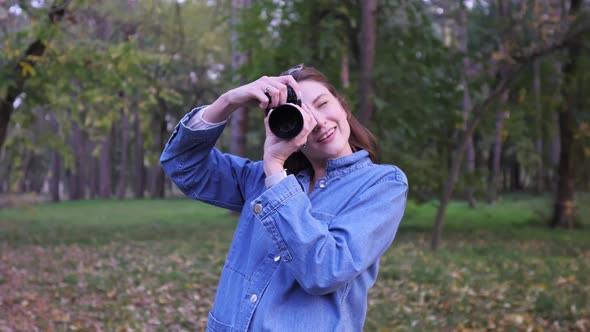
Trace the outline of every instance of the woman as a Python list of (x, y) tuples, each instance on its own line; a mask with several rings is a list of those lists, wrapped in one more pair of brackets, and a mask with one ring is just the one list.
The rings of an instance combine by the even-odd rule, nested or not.
[[(392, 243), (404, 211), (408, 186), (406, 176), (395, 166), (377, 164), (373, 136), (354, 118), (344, 100), (320, 72), (313, 68), (300, 65), (277, 77), (264, 77), (224, 93), (211, 105), (194, 109), (184, 117), (176, 127), (161, 157), (161, 162), (167, 174), (188, 197), (242, 213), (221, 276), (214, 305), (208, 319), (207, 331), (362, 331), (366, 314), (368, 289), (375, 283), (380, 257)], [(303, 103), (300, 109), (304, 119), (304, 127), (297, 137), (287, 140), (277, 138), (269, 129), (267, 117), (263, 160), (256, 162), (219, 152), (214, 146), (232, 112), (240, 106), (273, 108), (287, 101), (287, 84), (291, 86)]]

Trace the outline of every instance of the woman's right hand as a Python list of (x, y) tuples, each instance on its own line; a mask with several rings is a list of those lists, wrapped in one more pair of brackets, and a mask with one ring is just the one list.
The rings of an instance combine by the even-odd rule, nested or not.
[[(207, 109), (203, 116), (203, 120), (213, 123), (221, 122), (227, 119), (231, 113), (240, 107), (245, 107), (252, 108), (257, 107), (265, 110), (286, 103), (288, 94), (286, 85), (289, 84), (300, 98), (301, 94), (297, 83), (291, 75), (273, 77), (264, 76), (250, 83), (238, 87), (228, 91), (221, 96), (212, 104)], [(268, 97), (265, 92), (270, 96), (270, 103)]]

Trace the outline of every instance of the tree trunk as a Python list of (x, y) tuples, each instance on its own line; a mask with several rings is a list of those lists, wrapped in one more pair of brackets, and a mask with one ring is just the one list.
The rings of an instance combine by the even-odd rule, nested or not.
[[(160, 198), (165, 198), (165, 181), (166, 177), (162, 167), (158, 162), (156, 165), (156, 174), (155, 176), (156, 184), (155, 188), (156, 190), (153, 197)], [(160, 123), (159, 143), (159, 147), (158, 151), (163, 151), (165, 145), (165, 141), (167, 130), (167, 123), (163, 118)]]
[(373, 74), (375, 53), (376, 33), (376, 28), (377, 0), (363, 0), (361, 3), (361, 8), (360, 37), (363, 42), (363, 46), (360, 53), (360, 80), (359, 84), (360, 90), (360, 115), (359, 120), (367, 127), (372, 117), (374, 111), (373, 92)]
[[(463, 98), (463, 129), (464, 131), (470, 114), (472, 103), (469, 86), (468, 73), (470, 61), (469, 60), (468, 53), (467, 10), (463, 0), (461, 1), (460, 8), (460, 34), (459, 38), (460, 45), (460, 49), (463, 54), (462, 65), (463, 65), (462, 72)], [(471, 209), (475, 207), (474, 189), (473, 180), (474, 182), (475, 164), (475, 153), (473, 141), (473, 135), (471, 135), (465, 139), (467, 139), (466, 157), (467, 183), (466, 192), (468, 205)]]
[[(559, 113), (559, 124), (561, 144), (560, 160), (558, 168), (558, 175), (557, 192), (555, 196), (553, 216), (550, 225), (552, 227), (573, 228), (575, 224), (574, 205), (574, 170), (572, 145), (574, 140), (574, 136), (573, 125), (574, 127), (573, 111), (567, 103)], [(566, 97), (571, 99), (571, 96)]]
[[(248, 109), (241, 107), (234, 112), (233, 111), (230, 121), (230, 153), (234, 155), (245, 157), (247, 153)], [(250, 0), (232, 0), (232, 8), (231, 12), (232, 16), (232, 29), (231, 33), (232, 45), (232, 69), (235, 74), (238, 71), (242, 65), (248, 62), (249, 58), (248, 53), (241, 50), (239, 42), (237, 27), (239, 20), (240, 11), (250, 6)], [(240, 85), (245, 83), (243, 79), (237, 75), (234, 75), (233, 80), (236, 85)]]
[(141, 125), (141, 121), (140, 112), (136, 110), (135, 115), (135, 187), (134, 185), (135, 198), (141, 199), (144, 198), (145, 188), (145, 174), (146, 172), (144, 164), (144, 146), (143, 135)]
[(72, 121), (71, 145), (74, 158), (74, 162), (75, 168), (69, 172), (68, 181), (69, 179), (69, 200), (79, 200), (84, 198), (84, 190), (83, 186), (84, 180), (83, 160), (85, 157), (85, 152), (83, 146), (82, 132), (76, 122)]
[[(559, 129), (553, 131), (551, 139), (550, 153), (551, 159), (551, 165), (553, 169), (557, 170), (559, 166), (559, 163), (561, 151), (561, 143), (560, 138)], [(553, 192), (557, 192), (557, 184), (558, 180), (556, 174), (553, 174), (552, 178), (549, 182), (550, 187)], [(553, 123), (559, 124), (559, 111), (555, 111), (551, 113)]]
[[(578, 94), (579, 84), (576, 77), (577, 66), (581, 52), (581, 40), (577, 39), (570, 42), (566, 50), (565, 62), (562, 69), (563, 75), (562, 92), (563, 100), (558, 115), (560, 139), (561, 144), (558, 171), (558, 178), (557, 191), (554, 204), (554, 211), (550, 226), (554, 227), (573, 228), (576, 224), (574, 209), (574, 195), (575, 191), (574, 182), (575, 171), (573, 158), (575, 139), (574, 135), (575, 127), (575, 111), (579, 107)], [(582, 0), (572, 0), (568, 16), (574, 17), (580, 9)]]
[[(156, 151), (162, 151), (165, 145), (165, 139), (167, 136), (167, 122), (164, 115), (168, 114), (166, 101), (157, 94), (156, 99), (158, 101), (159, 109), (155, 111), (154, 117), (155, 135)], [(160, 164), (158, 163), (152, 167), (152, 185), (151, 198), (165, 198), (165, 174)]]
[(120, 124), (121, 138), (120, 147), (121, 145), (120, 158), (119, 177), (118, 182), (117, 197), (120, 201), (125, 198), (127, 186), (127, 179), (128, 157), (129, 135), (129, 123), (127, 115), (125, 110), (121, 110), (121, 120)]
[(10, 163), (7, 159), (7, 155), (4, 151), (0, 149), (0, 193), (7, 192), (8, 190), (8, 183)]
[(100, 182), (98, 168), (98, 159), (94, 156), (93, 152), (98, 144), (93, 141), (89, 141), (88, 144), (87, 175), (88, 181), (87, 181), (89, 196), (91, 199), (95, 199), (99, 197), (99, 187), (98, 183)]
[(54, 202), (60, 202), (60, 185), (61, 163), (61, 156), (57, 150), (53, 150), (52, 152), (51, 173), (50, 186), (51, 200)]
[[(49, 183), (49, 189), (51, 196), (52, 202), (60, 202), (60, 189), (61, 161), (61, 157), (57, 149), (52, 149), (51, 154), (50, 178)], [(55, 114), (49, 111), (49, 122), (50, 126), (55, 133), (59, 133), (59, 128)]]
[(17, 187), (17, 191), (23, 193), (27, 192), (29, 188), (28, 183), (31, 176), (32, 163), (33, 159), (33, 151), (29, 149), (26, 149), (25, 155), (22, 166), (22, 173), (21, 177), (18, 182)]
[[(547, 185), (553, 193), (557, 193), (558, 179), (557, 172), (559, 165), (560, 156), (561, 152), (561, 146), (559, 128), (559, 110), (557, 109), (550, 113), (551, 118), (551, 122), (557, 126), (552, 132), (551, 137), (551, 143), (549, 147), (550, 165), (551, 173), (551, 177), (547, 179)], [(559, 86), (563, 84), (562, 64), (556, 60), (554, 64), (557, 74), (553, 75)]]
[(321, 8), (318, 6), (311, 6), (310, 12), (306, 26), (307, 28), (305, 39), (300, 41), (302, 44), (306, 42), (309, 46), (309, 50), (308, 63), (319, 63), (321, 59), (320, 52), (320, 38), (321, 34), (316, 32), (321, 31), (321, 27), (320, 22), (322, 22), (322, 17)]
[(544, 169), (543, 136), (543, 108), (541, 102), (541, 84), (540, 59), (533, 62), (533, 80), (535, 101), (536, 127), (536, 136), (535, 149), (537, 154), (537, 158), (535, 180), (535, 191), (539, 194), (543, 192), (545, 188), (544, 185), (545, 178), (544, 173), (545, 173)]
[[(496, 113), (495, 135), (492, 153), (490, 156), (491, 162), (488, 177), (488, 203), (495, 204), (497, 200), (497, 194), (500, 183), (500, 179), (502, 148), (502, 134), (504, 127), (504, 120), (507, 113), (501, 109), (504, 105), (500, 105)], [(504, 100), (507, 98), (501, 98)]]
[(506, 75), (498, 76), (497, 82), (494, 86), (490, 95), (472, 109), (472, 115), (460, 140), (457, 148), (453, 151), (451, 159), (451, 165), (449, 174), (443, 186), (443, 190), (440, 201), (435, 220), (435, 226), (433, 232), (431, 243), (431, 247), (434, 251), (439, 247), (442, 236), (442, 230), (444, 222), (444, 217), (459, 175), (460, 168), (467, 146), (467, 138), (473, 135), (474, 131), (481, 119), (487, 112), (492, 102), (505, 92), (509, 85), (515, 78), (519, 76), (525, 66), (517, 66), (514, 70)]
[(522, 189), (521, 183), (520, 164), (516, 159), (511, 163), (510, 168), (511, 172), (510, 181), (510, 190), (513, 191), (517, 191)]
[(345, 46), (343, 48), (341, 56), (341, 71), (340, 76), (341, 80), (342, 88), (346, 89), (350, 87), (349, 69), (348, 50)]
[(43, 160), (45, 156), (38, 156), (34, 158), (33, 165), (33, 171), (32, 177), (30, 183), (29, 190), (38, 194), (42, 193), (45, 180), (46, 176), (48, 172), (48, 169)]
[(112, 194), (111, 177), (111, 165), (110, 148), (112, 139), (111, 138), (111, 134), (110, 132), (104, 135), (106, 136), (100, 141), (100, 152), (99, 171), (98, 169), (99, 177), (99, 197), (102, 199), (110, 199)]
[(89, 146), (89, 133), (82, 129), (80, 132), (80, 140), (79, 144), (80, 148), (79, 155), (79, 173), (78, 191), (82, 199), (87, 199), (87, 191), (88, 173), (89, 169), (88, 164), (91, 159), (91, 155), (92, 151)]

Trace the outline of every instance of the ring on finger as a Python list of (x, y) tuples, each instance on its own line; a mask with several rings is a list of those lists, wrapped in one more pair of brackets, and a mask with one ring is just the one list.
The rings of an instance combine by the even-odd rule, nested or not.
[(264, 92), (267, 93), (270, 91), (271, 87), (270, 85), (269, 85), (265, 87)]

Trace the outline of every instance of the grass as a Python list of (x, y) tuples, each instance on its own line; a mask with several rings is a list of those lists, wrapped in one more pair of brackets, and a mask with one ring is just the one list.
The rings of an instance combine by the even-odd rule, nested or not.
[[(0, 209), (0, 330), (111, 331), (202, 331), (214, 296), (217, 282), (237, 219), (226, 211), (183, 199), (165, 200), (111, 201), (86, 201), (36, 205), (25, 209)], [(370, 292), (366, 331), (590, 331), (590, 210), (590, 196), (582, 195), (578, 202), (578, 214), (586, 227), (575, 231), (547, 229), (544, 222), (550, 215), (549, 197), (507, 196), (495, 206), (481, 204), (471, 210), (462, 202), (452, 202), (446, 216), (442, 248), (435, 253), (428, 249), (437, 203), (418, 205), (409, 203), (395, 243), (382, 258), (379, 280)]]

